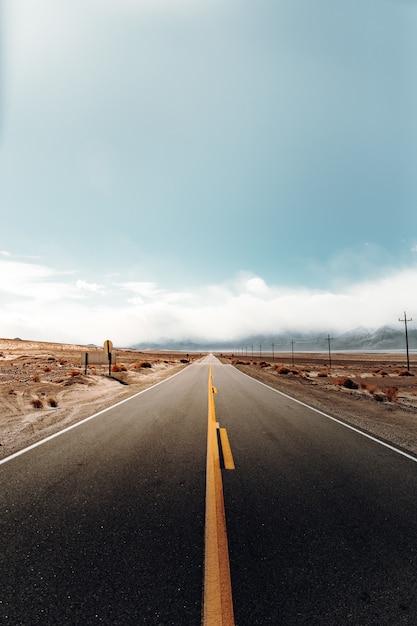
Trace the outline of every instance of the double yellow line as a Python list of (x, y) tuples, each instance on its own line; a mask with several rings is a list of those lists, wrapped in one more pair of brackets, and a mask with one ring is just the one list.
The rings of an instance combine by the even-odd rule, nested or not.
[[(234, 620), (231, 580), (222, 479), (220, 463), (220, 454), (217, 433), (218, 425), (216, 421), (214, 395), (217, 391), (213, 385), (212, 367), (210, 365), (208, 383), (208, 424), (207, 447), (206, 489), (205, 546), (204, 581), (202, 626), (234, 626)], [(220, 439), (225, 469), (234, 469), (234, 463), (227, 435), (226, 429), (222, 428), (220, 432)]]

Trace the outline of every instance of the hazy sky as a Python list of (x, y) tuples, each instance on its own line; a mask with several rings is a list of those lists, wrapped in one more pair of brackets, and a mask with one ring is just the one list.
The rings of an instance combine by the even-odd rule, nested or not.
[(1, 6), (0, 165), (0, 336), (89, 343), (111, 338), (117, 345), (164, 339), (236, 339), (248, 333), (270, 334), (286, 329), (335, 332), (360, 326), (399, 325), (398, 317), (417, 315), (417, 0), (54, 0), (3, 0)]

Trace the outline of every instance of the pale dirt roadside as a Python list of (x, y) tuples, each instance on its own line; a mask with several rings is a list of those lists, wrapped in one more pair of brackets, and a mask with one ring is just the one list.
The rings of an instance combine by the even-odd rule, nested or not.
[(91, 347), (0, 339), (0, 460), (42, 439), (107, 408), (175, 374), (188, 365), (180, 360), (192, 361), (194, 357), (187, 359), (185, 355), (153, 354), (130, 350), (117, 350), (117, 365), (122, 371), (112, 371), (108, 377), (108, 366), (90, 366), (84, 374), (83, 355), (88, 350), (90, 354), (95, 350)]
[[(333, 364), (330, 369), (325, 356), (306, 354), (297, 358), (293, 365), (290, 355), (260, 361), (243, 359), (223, 358), (222, 362), (231, 363), (241, 371), (280, 391), (325, 413), (417, 456), (417, 375), (414, 375), (414, 368), (410, 367), (410, 376), (406, 374), (403, 355), (335, 355)], [(348, 378), (357, 384), (358, 389), (349, 389), (340, 384)], [(388, 400), (389, 392), (392, 388), (396, 389), (394, 402)]]

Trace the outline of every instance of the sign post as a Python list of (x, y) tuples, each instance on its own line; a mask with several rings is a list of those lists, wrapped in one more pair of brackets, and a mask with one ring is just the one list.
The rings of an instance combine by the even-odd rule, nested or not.
[(111, 374), (111, 366), (113, 343), (109, 340), (105, 340), (104, 343), (104, 349), (108, 356), (108, 368), (109, 377)]

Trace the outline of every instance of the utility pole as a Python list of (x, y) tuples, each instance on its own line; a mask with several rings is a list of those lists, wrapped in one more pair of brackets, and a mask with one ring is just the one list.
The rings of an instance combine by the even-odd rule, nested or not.
[(294, 365), (294, 343), (296, 343), (296, 341), (292, 339), (291, 342), (292, 361), (292, 365)]
[(333, 338), (332, 339), (328, 333), (327, 339), (328, 343), (329, 365), (329, 369), (331, 369), (332, 365), (331, 358), (331, 352), (330, 343)]
[(404, 310), (404, 319), (399, 318), (399, 322), (404, 322), (405, 330), (406, 345), (407, 363), (407, 371), (410, 371), (409, 354), (408, 335), (407, 322), (412, 321), (412, 318), (407, 319), (406, 313)]
[(272, 341), (272, 360), (274, 363), (274, 345), (275, 345)]

